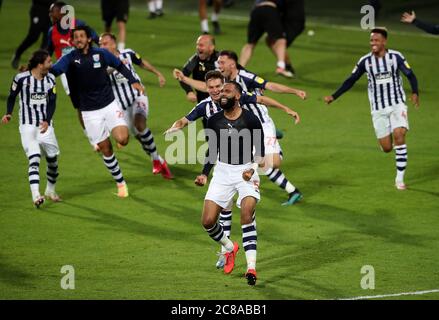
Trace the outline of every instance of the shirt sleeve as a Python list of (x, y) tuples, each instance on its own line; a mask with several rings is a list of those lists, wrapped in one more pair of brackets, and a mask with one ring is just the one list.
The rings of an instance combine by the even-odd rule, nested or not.
[(341, 96), (341, 95), (347, 91), (352, 88), (352, 87), (355, 83), (365, 72), (366, 71), (365, 66), (365, 59), (361, 59), (356, 65), (353, 70), (351, 76), (347, 78), (341, 86), (336, 92), (332, 94), (333, 98), (336, 99)]
[[(189, 59), (183, 67), (182, 71), (184, 75), (189, 77), (193, 72), (197, 64), (197, 55), (195, 54)], [(180, 82), (180, 85), (186, 93), (188, 93), (192, 91), (192, 87), (182, 82)]]
[(247, 87), (252, 88), (256, 88), (265, 89), (267, 82), (266, 80), (252, 73), (245, 70), (244, 70), (239, 73), (239, 74), (243, 80), (247, 85)]
[(190, 113), (189, 113), (185, 116), (187, 120), (192, 121), (190, 122), (196, 121), (196, 120), (205, 116), (206, 116), (206, 114), (204, 104), (199, 104), (193, 108)]
[(55, 76), (59, 76), (59, 75), (67, 72), (68, 71), (72, 56), (72, 53), (70, 53), (63, 56), (54, 64), (52, 66), (49, 71), (51, 73), (55, 75)]
[(49, 90), (48, 94), (47, 111), (46, 121), (49, 123), (50, 123), (53, 117), (56, 107), (56, 87), (54, 86)]
[(417, 79), (415, 75), (410, 66), (406, 60), (403, 55), (396, 54), (398, 69), (406, 76), (409, 81), (411, 86), (412, 92), (413, 93), (419, 94), (418, 89), (418, 84)]
[(240, 105), (251, 104), (256, 104), (257, 102), (257, 96), (254, 94), (247, 92), (242, 92), (240, 100)]
[(415, 19), (413, 23), (414, 23), (415, 26), (427, 32), (428, 33), (435, 34), (439, 34), (439, 25), (435, 25), (433, 24), (427, 23), (418, 19)]
[(12, 83), (7, 101), (7, 114), (12, 114), (14, 107), (17, 95), (18, 95), (21, 89), (22, 85), (22, 80), (19, 80), (18, 76), (17, 76), (13, 79)]
[(121, 62), (121, 60), (107, 50), (105, 49), (101, 49), (100, 51), (102, 54), (104, 58), (106, 63), (110, 66), (114, 68), (122, 74), (128, 80), (130, 84), (134, 83), (139, 82), (132, 74), (128, 68)]
[(131, 57), (131, 59), (134, 64), (139, 66), (142, 65), (142, 60), (141, 56), (137, 53), (133, 51), (130, 51), (129, 54)]

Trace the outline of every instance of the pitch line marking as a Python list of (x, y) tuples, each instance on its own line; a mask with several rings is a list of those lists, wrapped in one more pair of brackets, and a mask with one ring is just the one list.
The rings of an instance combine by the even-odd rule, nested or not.
[(410, 292), (406, 292), (391, 294), (376, 295), (370, 296), (362, 296), (347, 298), (339, 298), (335, 300), (357, 300), (374, 299), (378, 298), (395, 297), (401, 296), (416, 295), (421, 295), (431, 293), (439, 293), (439, 289), (434, 289), (430, 290), (418, 291)]

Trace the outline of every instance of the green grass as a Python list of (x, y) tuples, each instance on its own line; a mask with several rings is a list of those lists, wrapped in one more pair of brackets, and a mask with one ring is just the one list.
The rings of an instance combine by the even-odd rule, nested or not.
[[(415, 111), (410, 104), (409, 160), (406, 179), (410, 189), (402, 193), (394, 188), (394, 155), (381, 153), (374, 136), (369, 111), (365, 77), (349, 92), (329, 107), (323, 104), (322, 97), (333, 92), (349, 73), (360, 56), (368, 52), (368, 32), (333, 28), (311, 18), (308, 26), (316, 31), (315, 37), (301, 35), (291, 52), (299, 76), (297, 80), (289, 81), (274, 76), (275, 59), (261, 43), (248, 68), (271, 80), (305, 89), (310, 97), (305, 103), (291, 96), (267, 93), (298, 111), (303, 122), (296, 126), (282, 112), (272, 111), (271, 116), (286, 135), (281, 142), (285, 155), (283, 171), (304, 194), (304, 201), (292, 207), (279, 206), (286, 194), (263, 177), (261, 189), (262, 200), (258, 206), (258, 285), (250, 289), (242, 276), (245, 270), (244, 251), (239, 252), (235, 271), (227, 277), (215, 269), (217, 247), (199, 224), (205, 189), (195, 188), (193, 181), (201, 165), (176, 165), (171, 168), (177, 178), (172, 182), (152, 175), (150, 162), (134, 139), (117, 156), (130, 189), (130, 198), (121, 200), (114, 196), (115, 187), (99, 156), (93, 153), (80, 128), (75, 113), (63, 91), (59, 89), (55, 128), (60, 147), (58, 192), (65, 198), (63, 203), (47, 203), (39, 210), (33, 209), (27, 179), (27, 160), (21, 147), (17, 117), (8, 126), (0, 126), (0, 299), (325, 299), (439, 289), (438, 252), (439, 143), (436, 132), (438, 120), (437, 61), (435, 54), (439, 49), (439, 39), (421, 36), (407, 25), (408, 34), (390, 34), (389, 47), (403, 52), (417, 75), (421, 90), (421, 110)], [(161, 89), (152, 74), (141, 72), (151, 103), (149, 124), (162, 155), (170, 142), (165, 141), (161, 133), (192, 108), (170, 71), (182, 65), (193, 52), (199, 24), (196, 16), (169, 10), (163, 19), (151, 21), (145, 19), (146, 8), (131, 11), (128, 27), (128, 45), (142, 54), (165, 74), (169, 83)], [(9, 66), (11, 54), (28, 29), (28, 3), (6, 1), (0, 14), (0, 102), (4, 106), (13, 72)], [(224, 35), (216, 39), (218, 47), (240, 50), (245, 41), (246, 21), (222, 20)], [(75, 12), (99, 32), (103, 30), (98, 6), (80, 1)], [(73, 265), (76, 273), (76, 290), (60, 289), (62, 265)], [(376, 273), (375, 291), (360, 289), (362, 265), (373, 265)], [(232, 237), (240, 242), (239, 213), (234, 209)], [(438, 293), (409, 297), (411, 299), (439, 299)]]

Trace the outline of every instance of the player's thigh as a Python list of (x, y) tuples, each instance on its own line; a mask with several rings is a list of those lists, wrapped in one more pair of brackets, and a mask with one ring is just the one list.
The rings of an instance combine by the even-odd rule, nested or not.
[(209, 185), (208, 190), (205, 197), (205, 200), (210, 200), (214, 202), (222, 208), (226, 208), (230, 207), (230, 203), (235, 195), (236, 191), (233, 181), (230, 181), (229, 176), (228, 167), (220, 164), (217, 164), (214, 169), (212, 179)]
[(260, 193), (259, 189), (260, 181), (259, 176), (257, 172), (255, 172), (252, 177), (249, 181), (246, 181), (241, 178), (242, 180), (236, 185), (236, 189), (238, 193), (238, 198), (236, 203), (239, 208), (241, 208), (242, 204), (242, 200), (246, 198), (247, 197), (253, 197), (258, 202), (260, 199)]
[(37, 137), (39, 128), (35, 126), (29, 125), (20, 125), (19, 128), (20, 135), (21, 137), (21, 141), (23, 149), (27, 157), (29, 157), (35, 154), (41, 154), (40, 146)]
[(126, 127), (126, 131), (128, 132), (128, 125), (125, 119), (125, 112), (120, 104), (117, 100), (113, 100), (110, 104), (103, 108), (105, 116), (105, 125), (107, 129), (112, 133), (115, 128), (122, 127)]
[(50, 125), (45, 133), (39, 133), (38, 135), (38, 139), (42, 149), (43, 149), (45, 154), (49, 157), (52, 158), (59, 155), (61, 153), (60, 152), (54, 129), (51, 125)]
[(279, 142), (276, 135), (276, 129), (273, 121), (268, 117), (266, 121), (262, 124), (264, 135), (265, 158), (265, 167), (276, 168), (280, 167), (280, 154), (279, 156), (281, 150)]
[(107, 128), (105, 124), (105, 113), (103, 109), (91, 111), (82, 111), (81, 114), (85, 129), (89, 138), (90, 142), (93, 144), (98, 144), (106, 139), (110, 136), (110, 132)]
[(149, 115), (149, 101), (148, 97), (144, 95), (139, 95), (141, 96), (136, 97), (134, 103), (134, 114), (138, 114), (143, 115), (145, 119), (147, 119)]
[(409, 124), (408, 119), (407, 106), (404, 104), (399, 104), (395, 106), (394, 106), (392, 111), (390, 115), (390, 121), (392, 132), (396, 132), (394, 131), (399, 128), (403, 128), (407, 130), (398, 130), (398, 134), (404, 133), (409, 130)]
[(372, 115), (372, 121), (376, 137), (379, 140), (388, 136), (391, 135), (392, 131), (389, 113), (384, 111), (380, 111), (378, 112), (374, 112)]

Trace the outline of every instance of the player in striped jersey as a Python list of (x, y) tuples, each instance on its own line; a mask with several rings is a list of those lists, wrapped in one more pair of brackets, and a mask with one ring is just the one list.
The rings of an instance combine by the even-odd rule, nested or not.
[[(267, 109), (265, 105), (260, 103), (247, 103), (242, 105), (242, 107), (254, 113), (260, 120), (263, 126), (265, 139), (266, 158), (264, 170), (269, 179), (287, 192), (289, 196), (287, 201), (282, 205), (291, 205), (298, 201), (303, 197), (299, 190), (288, 180), (279, 168), (280, 168), (282, 158), (280, 145), (276, 136), (276, 131), (274, 123), (270, 117)], [(296, 95), (302, 99), (306, 99), (306, 92), (274, 82), (268, 82), (253, 73), (239, 67), (238, 58), (234, 51), (224, 50), (219, 53), (218, 63), (219, 69), (227, 81), (235, 81), (240, 84), (244, 91), (252, 93), (258, 96), (262, 96), (265, 89), (275, 92), (282, 93), (287, 93)], [(206, 90), (205, 84), (199, 81), (184, 77), (184, 82), (198, 90)]]
[[(144, 151), (153, 158), (153, 174), (157, 174), (161, 173), (164, 178), (169, 179), (174, 178), (165, 160), (158, 154), (153, 135), (146, 124), (149, 111), (149, 101), (147, 96), (132, 88), (128, 81), (124, 76), (114, 69), (110, 69), (109, 76), (114, 95), (121, 105), (124, 111), (124, 117), (132, 133), (141, 144)], [(99, 37), (100, 47), (108, 50), (122, 61), (136, 79), (140, 82), (140, 78), (134, 68), (134, 64), (155, 74), (158, 78), (160, 87), (164, 86), (166, 81), (163, 75), (147, 61), (141, 58), (137, 53), (130, 49), (126, 49), (119, 51), (117, 48), (117, 43), (115, 35), (108, 33), (104, 33)]]
[(351, 75), (333, 95), (324, 97), (325, 102), (329, 104), (351, 88), (360, 77), (367, 72), (368, 82), (368, 93), (370, 104), (372, 117), (375, 133), (382, 150), (386, 153), (395, 150), (397, 173), (396, 171), (395, 185), (398, 190), (405, 190), (404, 176), (407, 164), (407, 149), (405, 137), (409, 127), (407, 116), (407, 111), (406, 98), (402, 84), (401, 72), (407, 77), (410, 83), (412, 91), (411, 99), (415, 106), (419, 108), (418, 85), (416, 77), (403, 55), (398, 51), (386, 49), (387, 39), (387, 30), (377, 28), (372, 30), (370, 38), (371, 53), (360, 58)]
[(45, 196), (56, 202), (61, 200), (55, 190), (55, 186), (58, 175), (58, 166), (57, 157), (59, 154), (59, 149), (54, 130), (52, 120), (55, 109), (56, 97), (55, 78), (52, 74), (48, 73), (51, 66), (51, 59), (49, 53), (44, 50), (39, 50), (33, 53), (28, 65), (28, 71), (22, 72), (16, 75), (12, 83), (9, 96), (7, 102), (7, 112), (2, 118), (2, 123), (7, 124), (11, 120), (15, 102), (18, 95), (19, 97), (19, 128), (23, 148), (29, 161), (29, 165), (28, 170), (30, 187), (34, 204), (38, 209), (43, 202), (45, 198), (40, 195), (39, 186), (40, 179), (39, 174), (39, 167), (42, 154), (45, 155), (47, 163), (47, 185), (45, 191)]

